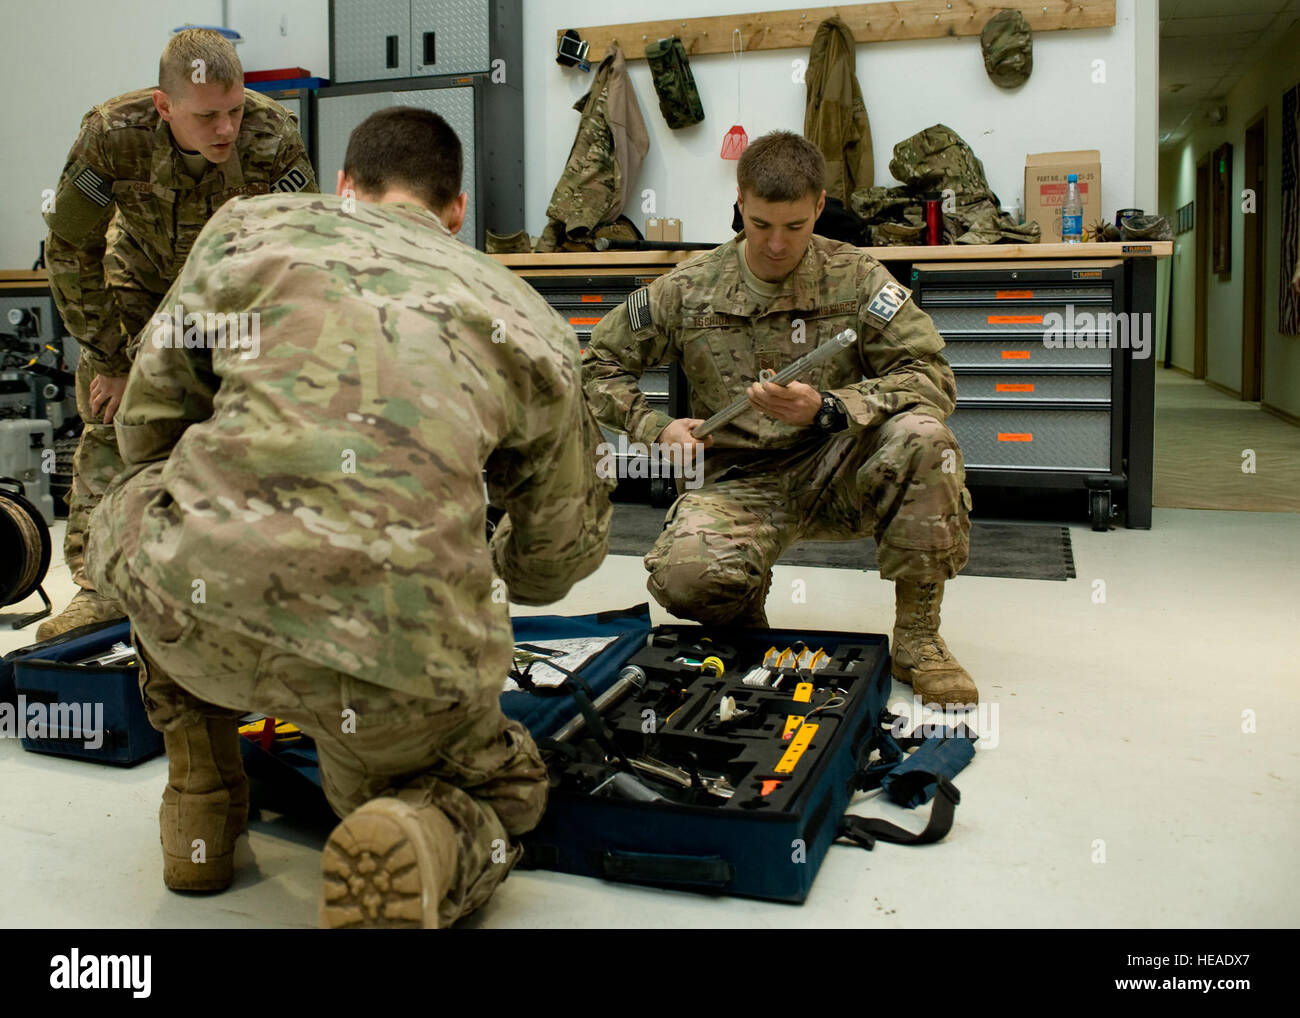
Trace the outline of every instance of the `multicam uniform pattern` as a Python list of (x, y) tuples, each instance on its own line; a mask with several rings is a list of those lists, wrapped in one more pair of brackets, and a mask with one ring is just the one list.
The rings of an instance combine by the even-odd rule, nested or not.
[(665, 530), (645, 560), (651, 593), (674, 614), (704, 622), (762, 624), (771, 565), (798, 539), (847, 539), (875, 534), (882, 577), (926, 583), (949, 579), (965, 565), (969, 546), (969, 500), (959, 448), (943, 422), (955, 407), (955, 383), (933, 324), (883, 266), (858, 248), (814, 236), (802, 260), (773, 299), (762, 298), (746, 286), (741, 268), (741, 236), (666, 273), (606, 316), (594, 329), (583, 362), (584, 387), (598, 419), (639, 442), (652, 443), (672, 418), (650, 408), (635, 382), (651, 366), (679, 362), (691, 386), (690, 416), (705, 419), (745, 393), (763, 369), (778, 370), (847, 327), (857, 330), (858, 340), (800, 381), (840, 398), (850, 418), (848, 431), (835, 435), (783, 423), (751, 409), (714, 433), (715, 445), (705, 454), (704, 487), (684, 494), (668, 513)]
[[(494, 566), (516, 603), (548, 604), (597, 567), (607, 550), (610, 482), (594, 473), (599, 428), (581, 396), (576, 336), (533, 290), (495, 262), (457, 241), (431, 212), (406, 204), (344, 206), (345, 198), (300, 196), (236, 199), (213, 216), (163, 304), (186, 311), (260, 314), (259, 343), (250, 349), (203, 348), (212, 335), (164, 325), (142, 342), (120, 413), (118, 435), (128, 470), (94, 515), (87, 563), (94, 581), (122, 601), (155, 663), (143, 690), (155, 724), (185, 725), (216, 707), (256, 709), (293, 722), (319, 741), (325, 790), (340, 814), (385, 791), (441, 808), (458, 832), (461, 862), (443, 914), (445, 922), (481, 903), (519, 854), (503, 859), (492, 841), (533, 827), (545, 806), (545, 770), (526, 731), (501, 716), (498, 699), (514, 645), (505, 595), (494, 586)], [(487, 494), (508, 512), (488, 546), (485, 534)], [(356, 710), (356, 733), (341, 733), (340, 711)]]
[(76, 377), (77, 405), (85, 427), (76, 455), (64, 557), (80, 587), (91, 587), (82, 565), (87, 519), (109, 482), (122, 468), (113, 428), (91, 412), (88, 387), (96, 374), (122, 377), (129, 372), (133, 345), (186, 259), (195, 238), (213, 212), (232, 197), (278, 191), (316, 191), (316, 182), (292, 113), (259, 93), (246, 90), (240, 131), (231, 157), (194, 179), (154, 107), (151, 89), (141, 89), (99, 104), (85, 116), (56, 190), (54, 206), (44, 217), (50, 230), (45, 250), (52, 293), (67, 328), (82, 346)]

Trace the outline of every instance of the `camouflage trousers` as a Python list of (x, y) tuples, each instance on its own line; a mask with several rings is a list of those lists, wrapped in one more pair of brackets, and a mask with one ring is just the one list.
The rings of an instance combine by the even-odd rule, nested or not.
[[(84, 358), (80, 358), (75, 375), (75, 390), (78, 412), (84, 426), (74, 458), (71, 489), (68, 496), (69, 511), (64, 542), (65, 560), (76, 584), (83, 589), (96, 589), (84, 566), (84, 555), (90, 517), (111, 482), (125, 467), (118, 448), (115, 428), (93, 413), (90, 406), (90, 385), (96, 375)], [(110, 231), (112, 241), (104, 260), (105, 279), (112, 292), (128, 354), (132, 359), (156, 308), (169, 286), (131, 239), (119, 231)]]
[(669, 511), (663, 531), (643, 562), (650, 575), (647, 586), (657, 601), (674, 615), (706, 624), (766, 625), (765, 603), (772, 579), (771, 567), (790, 546), (801, 540), (850, 540), (875, 536), (878, 565), (883, 579), (927, 583), (949, 580), (962, 569), (968, 559), (970, 498), (960, 451), (950, 429), (930, 414), (907, 412), (892, 417), (873, 430), (854, 429), (832, 437), (819, 446), (764, 455), (718, 470), (700, 489), (685, 491)]
[(317, 743), (323, 789), (333, 810), (342, 818), (372, 798), (392, 795), (414, 806), (436, 806), (456, 831), (457, 866), (447, 895), (439, 906), (439, 925), (446, 926), (483, 905), (522, 855), (522, 848), (510, 840), (532, 829), (544, 813), (548, 789), (546, 768), (527, 729), (502, 715), (496, 689), (478, 699), (424, 699), (381, 687), (306, 660), (227, 630), (178, 614), (173, 619), (146, 627), (133, 623), (141, 664), (141, 691), (151, 724), (165, 732), (200, 723), (205, 716), (231, 718), (253, 711), (293, 723)]
[(78, 410), (84, 425), (74, 458), (72, 482), (68, 498), (69, 510), (64, 543), (65, 560), (74, 580), (80, 587), (93, 590), (94, 585), (84, 570), (84, 552), (90, 516), (110, 483), (125, 467), (118, 449), (115, 428), (105, 423), (91, 412), (89, 388), (95, 376), (84, 358), (79, 361), (75, 375), (75, 391)]

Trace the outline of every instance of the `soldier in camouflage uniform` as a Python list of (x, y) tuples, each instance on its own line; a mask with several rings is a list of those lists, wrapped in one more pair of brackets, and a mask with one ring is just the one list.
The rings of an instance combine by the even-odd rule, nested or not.
[(316, 191), (315, 179), (292, 113), (277, 103), (243, 87), (241, 67), (231, 43), (212, 30), (189, 29), (172, 37), (160, 61), (160, 87), (133, 91), (96, 106), (84, 119), (59, 183), (53, 208), (44, 216), (50, 229), (46, 249), (52, 293), (66, 325), (81, 347), (74, 391), (84, 428), (75, 457), (64, 556), (80, 590), (66, 610), (38, 627), (37, 639), (48, 639), (73, 627), (122, 615), (121, 607), (95, 591), (82, 566), (87, 519), (108, 484), (122, 468), (112, 421), (129, 371), (134, 343), (179, 271), (200, 229), (216, 209), (233, 196), (282, 191)]
[[(940, 352), (944, 344), (930, 319), (880, 264), (860, 249), (811, 234), (824, 200), (822, 154), (810, 141), (779, 131), (751, 144), (738, 163), (740, 204), (746, 230), (730, 242), (688, 261), (634, 294), (595, 326), (583, 360), (584, 389), (599, 420), (643, 443), (657, 442), (671, 453), (698, 445), (706, 446), (703, 487), (684, 493), (669, 511), (663, 532), (645, 559), (651, 593), (673, 614), (707, 624), (763, 626), (772, 566), (788, 547), (800, 539), (845, 540), (874, 535), (881, 577), (896, 581), (893, 674), (929, 701), (961, 706), (977, 702), (977, 688), (937, 633), (943, 586), (968, 561), (970, 500), (960, 450), (944, 422), (955, 407), (955, 378)], [(673, 361), (680, 363), (690, 384), (692, 418), (678, 420), (651, 409), (636, 383), (645, 370)], [(756, 382), (760, 372), (781, 368), (848, 327), (857, 331), (857, 341), (802, 380), (785, 386)], [(753, 408), (702, 441), (690, 433), (701, 421), (747, 393)]]
[[(353, 132), (336, 196), (276, 195), (233, 200), (211, 217), (163, 305), (170, 313), (140, 346), (119, 416), (119, 440), (128, 468), (93, 515), (87, 561), (93, 579), (124, 602), (135, 627), (150, 722), (164, 731), (173, 766), (162, 809), (164, 877), (172, 888), (217, 890), (231, 883), (233, 847), (248, 809), (234, 720), (249, 709), (292, 722), (317, 742), (324, 790), (342, 821), (326, 844), (320, 916), (323, 926), (445, 926), (481, 905), (522, 854), (512, 840), (539, 821), (547, 798), (546, 769), (527, 730), (502, 715), (498, 699), (514, 653), (507, 601), (548, 604), (597, 567), (607, 551), (610, 482), (595, 475), (599, 429), (581, 394), (577, 340), (569, 326), (514, 274), (453, 238), (465, 213), (459, 141), (440, 116), (399, 106), (374, 114)], [(261, 316), (253, 341), (222, 342), (207, 314)], [(489, 546), (485, 538), (486, 490), (506, 511)]]

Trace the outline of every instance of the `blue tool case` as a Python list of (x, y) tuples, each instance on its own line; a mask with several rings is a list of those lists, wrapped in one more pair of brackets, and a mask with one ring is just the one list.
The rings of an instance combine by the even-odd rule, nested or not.
[[(751, 630), (681, 625), (647, 626), (634, 639), (617, 641), (569, 682), (568, 722), (557, 731), (528, 722), (548, 763), (552, 787), (547, 814), (525, 839), (525, 865), (597, 877), (792, 902), (803, 902), (831, 843), (843, 838), (870, 848), (876, 838), (913, 843), (939, 840), (949, 829), (957, 796), (945, 775), (925, 773), (925, 759), (940, 751), (945, 740), (933, 740), (920, 760), (907, 756), (885, 726), (894, 720), (884, 710), (890, 687), (888, 641), (882, 635), (784, 630)], [(903, 784), (917, 805), (942, 788), (927, 830), (918, 836), (878, 820), (843, 816), (855, 790), (877, 786), (907, 763), (914, 776)], [(566, 619), (518, 620), (564, 632)], [(783, 662), (763, 669), (765, 657)]]
[[(652, 626), (647, 606), (580, 617), (536, 616), (514, 619), (516, 689), (502, 694), (502, 710), (531, 730), (548, 765), (551, 787), (547, 812), (536, 829), (522, 838), (526, 853), (520, 865), (620, 881), (802, 903), (828, 850), (837, 840), (871, 848), (877, 839), (915, 845), (938, 841), (948, 833), (959, 796), (949, 779), (973, 756), (972, 740), (954, 733), (922, 740), (895, 737), (896, 721), (884, 708), (890, 689), (888, 639), (883, 635), (799, 630), (752, 630), (678, 625)], [(301, 793), (305, 777), (318, 786), (311, 752), (300, 745), (281, 755), (249, 738), (242, 745), (249, 775), (271, 779), (276, 765), (295, 774), (276, 784), (306, 811), (321, 807)], [(897, 804), (912, 807), (934, 799), (925, 829), (915, 834), (882, 820), (844, 815), (855, 792), (880, 787)], [(544, 684), (538, 674), (557, 663), (556, 648), (591, 639), (604, 643), (555, 684)], [(771, 651), (787, 652), (779, 664), (762, 668)]]
[(51, 640), (13, 652), (4, 663), (12, 671), (13, 701), (30, 724), (23, 724), (21, 743), (26, 750), (125, 766), (130, 766), (163, 752), (163, 737), (149, 723), (139, 690), (138, 669), (133, 659), (110, 665), (94, 664), (93, 659), (110, 652), (116, 644), (131, 642), (129, 621), (125, 619), (78, 628)]

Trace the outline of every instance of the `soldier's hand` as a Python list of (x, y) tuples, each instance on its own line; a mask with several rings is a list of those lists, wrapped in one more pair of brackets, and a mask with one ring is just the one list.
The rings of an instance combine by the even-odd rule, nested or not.
[(784, 386), (770, 382), (756, 382), (749, 387), (747, 394), (751, 405), (767, 416), (798, 427), (806, 427), (812, 424), (821, 408), (822, 398), (819, 391), (802, 382), (794, 381)]
[(675, 420), (665, 427), (656, 440), (656, 444), (669, 446), (680, 445), (684, 454), (691, 448), (697, 446), (705, 450), (713, 445), (713, 439), (711, 435), (699, 440), (692, 433), (694, 428), (704, 423), (703, 419), (684, 418)]
[(111, 424), (116, 413), (120, 406), (128, 380), (128, 376), (113, 377), (96, 374), (90, 385), (90, 405), (92, 412), (101, 418), (104, 424)]

